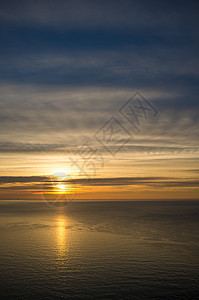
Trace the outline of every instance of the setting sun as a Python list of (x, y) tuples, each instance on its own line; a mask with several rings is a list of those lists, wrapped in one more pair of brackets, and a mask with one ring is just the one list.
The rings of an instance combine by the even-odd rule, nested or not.
[(70, 190), (70, 189), (68, 185), (66, 184), (60, 183), (62, 184), (58, 184), (56, 187), (56, 192), (59, 193), (68, 193), (66, 192)]

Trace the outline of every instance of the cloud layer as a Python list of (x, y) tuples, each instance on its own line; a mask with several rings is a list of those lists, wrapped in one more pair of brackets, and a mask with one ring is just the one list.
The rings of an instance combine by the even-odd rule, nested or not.
[[(189, 172), (193, 169), (198, 171), (199, 151), (198, 135), (199, 113), (199, 64), (198, 1), (183, 2), (171, 1), (164, 2), (156, 1), (82, 1), (78, 0), (64, 1), (45, 0), (39, 1), (24, 0), (18, 1), (8, 0), (0, 2), (0, 38), (1, 42), (0, 55), (0, 162), (2, 174), (10, 177), (1, 177), (5, 190), (13, 184), (13, 189), (20, 189), (21, 183), (31, 185), (35, 181), (32, 188), (37, 189), (42, 177), (34, 178), (29, 175), (44, 174), (41, 168), (38, 174), (36, 168), (52, 166), (52, 157), (55, 165), (68, 164), (62, 160), (62, 156), (77, 156), (81, 146), (86, 139), (106, 158), (110, 155), (105, 147), (95, 139), (95, 133), (104, 129), (104, 125), (113, 116), (125, 130), (113, 139), (109, 149), (116, 153), (126, 136), (130, 137), (127, 143), (122, 147), (108, 171), (103, 171), (104, 180), (99, 178), (92, 181), (92, 186), (126, 186), (131, 185), (167, 187), (196, 187), (198, 183), (193, 174), (197, 175), (197, 171)], [(120, 109), (137, 90), (157, 109), (158, 115), (154, 118), (147, 118), (140, 116), (140, 131), (136, 130), (128, 119), (122, 115)], [(154, 167), (157, 161), (161, 161), (161, 172), (152, 168), (148, 177), (146, 173), (147, 165), (133, 170), (132, 164), (143, 162), (152, 162)], [(113, 175), (118, 175), (124, 169), (123, 178), (115, 179)], [(76, 178), (77, 184), (86, 186), (86, 182)], [(168, 175), (168, 165), (177, 171)], [(181, 161), (180, 169), (185, 171), (179, 176), (179, 161)], [(19, 167), (21, 168), (20, 174), (15, 174)]]

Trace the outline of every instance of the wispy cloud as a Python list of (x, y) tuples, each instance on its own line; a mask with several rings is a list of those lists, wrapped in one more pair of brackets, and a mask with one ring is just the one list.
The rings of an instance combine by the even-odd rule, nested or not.
[(18, 183), (22, 182), (24, 183), (31, 182), (29, 183), (35, 182), (39, 182), (51, 180), (49, 178), (49, 176), (1, 176), (0, 179), (0, 184), (9, 183)]
[(179, 178), (166, 177), (154, 176), (142, 177), (144, 176), (136, 177), (123, 177), (101, 178), (93, 178), (89, 179), (85, 178), (79, 179), (74, 179), (60, 180), (55, 177), (49, 176), (0, 176), (0, 184), (13, 183), (35, 183), (35, 185), (15, 186), (8, 186), (4, 188), (20, 189), (24, 187), (28, 189), (37, 188), (42, 187), (36, 183), (45, 183), (45, 188), (52, 188), (52, 184), (61, 183), (59, 182), (66, 183), (75, 184), (85, 186), (134, 186), (145, 185), (161, 187), (199, 187), (199, 181), (195, 178), (181, 178), (179, 181)]
[(193, 179), (182, 179), (180, 180), (176, 178), (158, 177), (154, 177), (150, 176), (152, 177), (132, 177), (110, 178), (94, 178), (89, 180), (87, 179), (79, 179), (69, 180), (69, 182), (89, 186), (123, 186), (121, 185), (130, 186), (141, 186), (164, 187), (194, 187), (199, 188), (199, 180)]
[[(185, 23), (184, 9), (186, 10), (187, 20), (186, 26), (195, 25), (192, 17), (197, 16), (197, 10), (198, 6), (196, 1), (190, 1), (186, 4), (185, 2), (181, 3), (180, 10), (178, 4), (170, 1), (165, 4), (155, 1), (152, 6), (148, 1), (137, 1), (133, 2), (128, 0), (115, 2), (116, 1), (95, 1), (87, 0), (83, 2), (79, 0), (71, 0), (67, 1), (61, 0), (59, 2), (55, 1), (34, 1), (29, 0), (25, 1), (20, 1), (20, 6), (18, 2), (8, 0), (1, 3), (1, 20), (12, 22), (33, 24), (53, 27), (58, 26), (67, 28), (83, 26), (84, 27), (103, 27), (107, 28), (118, 27), (129, 27), (133, 28), (146, 26), (150, 28), (156, 25), (169, 28), (177, 27), (177, 29)], [(155, 12), (156, 18), (153, 17)]]
[[(44, 166), (54, 164), (55, 169), (68, 164), (68, 155), (75, 156), (83, 141), (88, 138), (105, 157), (106, 150), (93, 138), (93, 134), (112, 116), (116, 117), (130, 134), (131, 138), (112, 163), (112, 171), (98, 175), (106, 178), (95, 178), (89, 183), (81, 179), (76, 179), (75, 183), (83, 186), (89, 184), (93, 186), (133, 186), (138, 185), (144, 187), (196, 187), (199, 152), (198, 131), (199, 118), (198, 85), (199, 80), (198, 45), (198, 6), (197, 0), (179, 4), (172, 1), (163, 2), (133, 1), (128, 0), (120, 1), (63, 0), (39, 1), (23, 0), (19, 2), (9, 0), (0, 2), (0, 22), (2, 29), (0, 33), (1, 46), (0, 51), (0, 131), (1, 139), (0, 146), (2, 175), (13, 175), (17, 167), (22, 166), (20, 174), (26, 169), (28, 176), (34, 168), (33, 174), (48, 174), (49, 168)], [(146, 99), (152, 102), (159, 112), (155, 118), (142, 123), (139, 132), (120, 114), (119, 109), (134, 91), (140, 91)], [(27, 191), (31, 186), (36, 191), (41, 182), (50, 179), (46, 176), (37, 177), (13, 176), (9, 177), (1, 177), (1, 188), (20, 189), (23, 185)], [(161, 160), (161, 171), (156, 169), (145, 172), (146, 164), (153, 159), (153, 167), (157, 158)], [(126, 167), (142, 160), (146, 161), (140, 172)], [(124, 178), (112, 178), (112, 174), (118, 175), (125, 166)], [(167, 169), (175, 160), (172, 171), (173, 178)], [(179, 170), (185, 170), (180, 179), (178, 174)], [(112, 139), (114, 149), (117, 140)], [(116, 161), (119, 166), (115, 174)], [(178, 159), (182, 164), (179, 169)], [(149, 174), (148, 178), (142, 174)], [(41, 164), (41, 170), (37, 169)]]

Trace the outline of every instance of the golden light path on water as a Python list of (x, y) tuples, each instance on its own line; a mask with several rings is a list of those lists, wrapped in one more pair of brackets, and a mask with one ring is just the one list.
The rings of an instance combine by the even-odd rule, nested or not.
[(59, 254), (59, 259), (62, 260), (65, 255), (66, 250), (67, 252), (67, 247), (66, 243), (67, 239), (66, 219), (64, 216), (58, 216), (57, 220), (56, 221), (57, 225), (56, 230), (57, 246)]

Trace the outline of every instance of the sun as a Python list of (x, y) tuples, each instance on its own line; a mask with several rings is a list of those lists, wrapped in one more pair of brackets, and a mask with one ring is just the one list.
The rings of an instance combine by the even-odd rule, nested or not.
[(68, 185), (66, 184), (61, 183), (57, 185), (56, 188), (57, 193), (67, 193), (67, 192), (69, 189)]
[(76, 190), (77, 190), (76, 186), (70, 182), (72, 179), (72, 178), (69, 173), (63, 172), (57, 172), (53, 174), (53, 181), (52, 179), (53, 187), (53, 193), (67, 196), (68, 197), (71, 193), (71, 195), (76, 194)]

